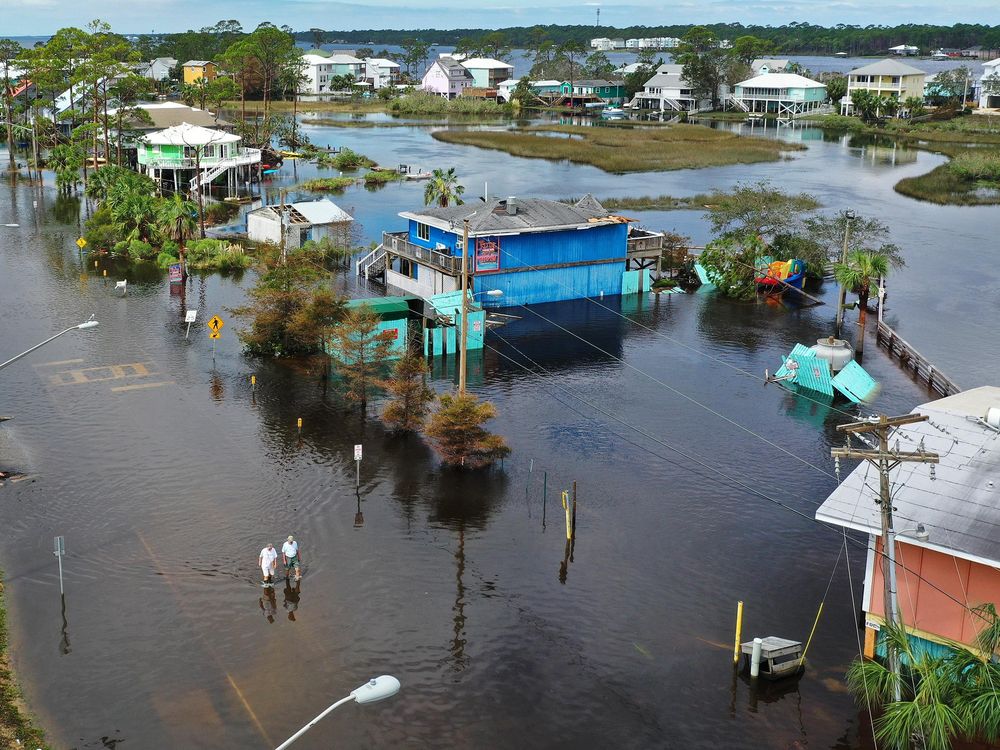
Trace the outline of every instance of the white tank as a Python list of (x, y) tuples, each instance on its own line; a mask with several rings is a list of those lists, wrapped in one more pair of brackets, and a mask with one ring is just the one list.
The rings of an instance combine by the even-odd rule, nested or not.
[(834, 373), (838, 372), (854, 359), (853, 349), (847, 341), (830, 336), (816, 340), (817, 344), (809, 349), (818, 358), (828, 361)]
[(992, 427), (1000, 429), (1000, 408), (996, 407), (990, 407), (986, 413), (986, 423)]

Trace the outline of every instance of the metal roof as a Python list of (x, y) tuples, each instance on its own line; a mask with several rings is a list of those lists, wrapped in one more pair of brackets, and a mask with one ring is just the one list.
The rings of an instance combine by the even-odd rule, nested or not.
[(203, 67), (209, 65), (215, 65), (215, 63), (211, 61), (207, 60), (190, 60), (184, 63), (183, 63), (182, 67)]
[[(907, 544), (923, 547), (1000, 568), (1000, 433), (979, 422), (991, 407), (1000, 407), (1000, 387), (984, 386), (918, 406), (913, 412), (929, 416), (928, 421), (905, 425), (890, 436), (890, 446), (901, 451), (927, 450), (941, 456), (932, 478), (929, 465), (905, 462), (892, 472), (892, 487), (896, 529), (904, 530), (923, 524), (929, 533), (927, 542), (903, 534)], [(878, 474), (866, 462), (856, 468), (816, 511), (817, 520), (879, 536), (881, 532), (880, 512), (875, 503), (879, 490)]]
[(783, 73), (765, 73), (741, 82), (735, 85), (742, 87), (760, 87), (784, 89), (789, 88), (827, 88), (824, 84), (797, 74)]
[[(225, 127), (233, 125), (228, 121), (214, 116), (210, 111), (187, 106), (179, 102), (137, 103), (134, 107), (145, 111), (149, 118), (149, 122), (131, 116), (129, 120), (129, 127), (134, 130), (157, 130), (169, 128), (184, 123), (192, 125), (208, 127)], [(117, 109), (109, 109), (107, 114), (112, 115), (117, 114)]]
[(508, 63), (492, 58), (471, 58), (462, 60), (460, 64), (469, 69), (509, 69), (513, 70), (514, 66)]
[(779, 59), (759, 58), (753, 60), (750, 65), (751, 69), (756, 73), (758, 73), (762, 67), (767, 66), (770, 71), (784, 71), (789, 65), (789, 59)]
[(143, 139), (146, 143), (164, 145), (176, 145), (199, 146), (237, 142), (241, 140), (240, 136), (184, 122), (178, 125), (145, 135)]
[(437, 59), (433, 62), (431, 67), (435, 65), (439, 66), (449, 78), (456, 79), (472, 79), (472, 75), (470, 71), (457, 61), (450, 58), (445, 57)]
[(919, 75), (924, 76), (926, 72), (898, 61), (890, 59), (884, 59), (849, 71), (848, 76), (861, 75), (879, 75), (898, 76)]
[(409, 312), (410, 308), (407, 300), (413, 298), (401, 297), (380, 297), (378, 298), (361, 298), (349, 300), (345, 305), (346, 308), (351, 309), (362, 307), (367, 307), (382, 317), (405, 317)]
[[(470, 233), (480, 235), (512, 234), (534, 230), (550, 230), (590, 226), (601, 223), (618, 221), (592, 196), (588, 195), (573, 205), (556, 201), (534, 198), (493, 199), (486, 202), (475, 202), (456, 206), (429, 208), (418, 211), (400, 213), (401, 217), (432, 225), (457, 233), (462, 232), (464, 221), (468, 218)], [(516, 210), (512, 212), (508, 210), (508, 200), (515, 201)]]
[(353, 222), (353, 217), (327, 198), (313, 201), (291, 203), (292, 208), (298, 211), (310, 224), (323, 224)]

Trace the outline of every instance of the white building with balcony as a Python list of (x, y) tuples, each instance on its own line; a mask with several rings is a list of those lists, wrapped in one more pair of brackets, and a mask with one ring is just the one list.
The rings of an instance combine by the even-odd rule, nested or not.
[(159, 184), (181, 192), (210, 191), (214, 181), (224, 182), (226, 195), (236, 195), (239, 187), (258, 176), (261, 162), (261, 150), (241, 147), (241, 136), (219, 130), (183, 123), (176, 126), (142, 136), (137, 145), (137, 158), (139, 170), (147, 174)]
[(370, 83), (373, 89), (379, 89), (394, 86), (398, 84), (400, 80), (400, 64), (392, 60), (381, 58), (366, 58), (364, 77), (366, 81)]

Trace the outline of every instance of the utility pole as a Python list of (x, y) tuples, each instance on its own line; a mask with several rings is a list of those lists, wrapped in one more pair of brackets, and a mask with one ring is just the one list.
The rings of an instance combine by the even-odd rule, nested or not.
[[(866, 421), (838, 425), (838, 431), (851, 435), (863, 433), (874, 433), (879, 441), (878, 449), (859, 450), (848, 447), (831, 449), (832, 458), (847, 458), (867, 460), (879, 470), (880, 492), (877, 502), (881, 511), (881, 526), (883, 545), (884, 618), (886, 622), (901, 626), (902, 622), (899, 616), (896, 585), (895, 543), (890, 486), (890, 472), (902, 462), (939, 463), (939, 454), (922, 451), (905, 451), (889, 450), (889, 434), (891, 429), (903, 425), (926, 421), (928, 417), (924, 415), (912, 414), (896, 417), (879, 416)], [(887, 652), (889, 667), (895, 676), (894, 687), (895, 699), (897, 703), (901, 698), (898, 656), (887, 641)]]
[[(845, 222), (845, 226), (843, 246), (840, 263), (847, 264), (851, 221), (855, 218), (854, 210), (848, 209), (844, 212)], [(844, 310), (847, 290), (844, 284), (840, 284), (839, 298), (836, 316), (836, 326), (837, 336), (840, 337), (844, 316)]]
[(465, 395), (466, 389), (467, 359), (467, 326), (468, 304), (468, 256), (469, 222), (467, 218), (464, 222), (462, 257), (462, 275), (461, 288), (462, 296), (461, 315), (459, 377), (459, 395)]

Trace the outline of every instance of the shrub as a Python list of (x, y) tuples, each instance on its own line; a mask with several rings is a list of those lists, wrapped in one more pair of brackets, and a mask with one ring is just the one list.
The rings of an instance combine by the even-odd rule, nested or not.
[(164, 269), (178, 262), (179, 262), (179, 256), (173, 254), (163, 249), (156, 257), (156, 263), (159, 267)]
[(206, 223), (213, 224), (218, 224), (227, 222), (239, 213), (239, 207), (237, 204), (222, 202), (215, 202), (205, 206), (205, 217)]
[(380, 170), (378, 171), (369, 171), (364, 176), (364, 181), (366, 185), (382, 185), (390, 182), (402, 180), (402, 174), (394, 171)]
[(953, 173), (967, 180), (979, 180), (993, 182), (1000, 182), (1000, 151), (984, 151), (982, 152), (969, 152), (958, 155), (950, 162), (949, 167)]
[(156, 257), (156, 252), (151, 244), (137, 239), (133, 239), (127, 243), (121, 252), (134, 260), (147, 260)]
[(348, 148), (343, 148), (332, 158), (332, 163), (337, 169), (344, 170), (352, 170), (363, 167), (370, 167), (375, 165), (375, 162), (366, 156), (356, 152)]
[(310, 192), (341, 192), (355, 182), (354, 178), (348, 177), (337, 177), (333, 178), (318, 178), (306, 181), (297, 187), (302, 190)]

